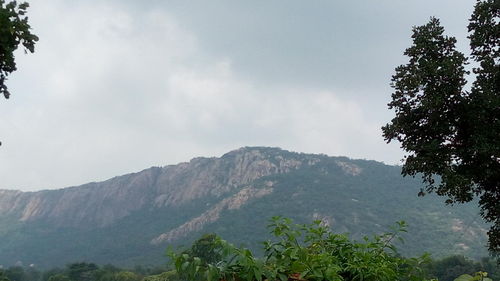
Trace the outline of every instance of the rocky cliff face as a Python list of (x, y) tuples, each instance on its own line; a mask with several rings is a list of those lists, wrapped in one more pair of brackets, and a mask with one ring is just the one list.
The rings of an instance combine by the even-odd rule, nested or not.
[(231, 210), (238, 209), (247, 203), (250, 199), (263, 197), (273, 192), (272, 185), (265, 188), (256, 189), (252, 187), (248, 187), (244, 188), (236, 194), (228, 198), (222, 200), (214, 206), (210, 208), (202, 214), (171, 230), (158, 236), (151, 240), (151, 244), (159, 244), (163, 242), (170, 242), (178, 239), (183, 238), (191, 233), (202, 230), (204, 226), (218, 220), (221, 214), (225, 210)]
[(160, 170), (159, 168), (151, 168), (138, 173), (118, 177), (99, 183), (91, 183), (76, 187), (54, 190), (24, 193), (20, 192), (4, 191), (7, 195), (0, 194), (0, 215), (7, 215), (14, 216), (21, 221), (28, 221), (44, 220), (59, 226), (75, 226), (98, 225), (102, 226), (110, 223), (117, 219), (125, 216), (134, 210), (140, 209), (147, 203), (151, 192), (148, 190), (155, 182)]
[(286, 159), (278, 155), (274, 156), (258, 148), (243, 148), (226, 154), (220, 158), (196, 158), (187, 163), (162, 167), (153, 167), (137, 173), (116, 177), (103, 182), (85, 184), (81, 186), (49, 191), (27, 192), (0, 190), (0, 216), (5, 215), (14, 216), (21, 221), (28, 221), (41, 220), (51, 222), (58, 226), (84, 227), (89, 226), (106, 226), (128, 215), (134, 211), (147, 207), (179, 206), (196, 199), (208, 196), (221, 196), (239, 186), (247, 184), (262, 177), (279, 173), (285, 173), (298, 168), (304, 164), (300, 159)]
[(112, 263), (125, 266), (165, 262), (164, 250), (167, 245), (188, 244), (202, 233), (214, 232), (234, 243), (255, 246), (267, 238), (266, 226), (270, 217), (276, 215), (291, 217), (302, 224), (317, 220), (339, 232), (348, 232), (357, 238), (373, 233), (380, 233), (396, 221), (407, 220), (412, 228), (402, 253), (413, 255), (428, 251), (450, 254), (457, 253), (478, 257), (486, 253), (484, 246), (486, 228), (477, 221), (477, 208), (448, 208), (436, 197), (416, 198), (421, 182), (402, 178), (398, 167), (387, 166), (373, 161), (353, 160), (343, 157), (294, 153), (275, 148), (247, 147), (230, 152), (219, 158), (195, 158), (189, 162), (162, 167), (153, 167), (136, 173), (120, 176), (104, 181), (56, 190), (29, 192), (0, 190), (0, 265), (8, 266), (19, 262), (47, 267), (61, 266), (67, 263), (85, 260), (100, 263)]

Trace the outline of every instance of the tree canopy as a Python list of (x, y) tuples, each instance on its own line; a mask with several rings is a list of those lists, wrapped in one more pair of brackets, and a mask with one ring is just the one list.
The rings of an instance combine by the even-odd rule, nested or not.
[(8, 100), (10, 93), (5, 83), (9, 74), (17, 70), (14, 53), (18, 48), (20, 43), (24, 48), (25, 52), (34, 52), (35, 41), (38, 41), (38, 37), (31, 33), (26, 12), (29, 4), (25, 2), (19, 4), (15, 1), (10, 1), (0, 0), (0, 93)]
[(1, 269), (0, 271), (0, 281), (10, 281), (10, 279), (6, 276), (5, 275), (3, 271)]
[(220, 280), (235, 281), (261, 281), (265, 280), (294, 281), (321, 281), (326, 280), (333, 281), (350, 280), (381, 281), (385, 280), (418, 281), (428, 280), (420, 266), (428, 261), (428, 255), (417, 258), (403, 258), (397, 252), (393, 244), (399, 237), (400, 232), (406, 232), (406, 223), (398, 222), (391, 232), (364, 238), (362, 242), (352, 241), (347, 235), (332, 233), (328, 227), (321, 225), (321, 220), (307, 225), (294, 224), (289, 218), (273, 217), (269, 226), (271, 233), (275, 236), (274, 240), (264, 242), (264, 257), (258, 259), (248, 248), (238, 248), (217, 236), (195, 242), (212, 246), (200, 248), (200, 253), (204, 250), (218, 254), (218, 259), (208, 263), (197, 256), (193, 256), (193, 251), (180, 253), (170, 252), (170, 257), (181, 280), (208, 281)]
[[(448, 197), (446, 203), (459, 203), (468, 202), (479, 196), (482, 217), (492, 225), (489, 231), (489, 249), (494, 253), (500, 253), (500, 71), (500, 2), (495, 0), (478, 0), (468, 25), (471, 53), (469, 57), (456, 50), (454, 37), (444, 36), (444, 29), (437, 18), (432, 18), (426, 25), (414, 27), (412, 36), (413, 44), (403, 53), (410, 58), (408, 63), (397, 67), (391, 85), (395, 89), (388, 107), (395, 111), (395, 117), (382, 128), (384, 137), (387, 142), (398, 140), (406, 153), (402, 173), (411, 176), (421, 175), (425, 184), (420, 193), (435, 192), (439, 195)], [(469, 91), (465, 87), (470, 73), (465, 67), (472, 61), (474, 81)]]

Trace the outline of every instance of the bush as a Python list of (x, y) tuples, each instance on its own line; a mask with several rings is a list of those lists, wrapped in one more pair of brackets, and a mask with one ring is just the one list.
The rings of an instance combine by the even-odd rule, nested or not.
[(428, 260), (427, 255), (420, 258), (406, 259), (397, 254), (396, 250), (392, 243), (401, 232), (406, 232), (406, 224), (401, 222), (390, 232), (370, 238), (365, 237), (363, 242), (351, 241), (347, 235), (333, 233), (318, 220), (309, 225), (302, 225), (294, 224), (288, 219), (274, 216), (270, 225), (271, 233), (276, 237), (276, 241), (268, 241), (264, 243), (265, 254), (263, 258), (256, 258), (251, 251), (245, 248), (239, 248), (217, 237), (210, 241), (214, 244), (209, 247), (212, 256), (217, 255), (220, 260), (208, 262), (198, 256), (190, 255), (188, 251), (178, 254), (171, 252), (169, 254), (181, 278), (185, 280), (193, 280), (256, 281), (269, 280), (292, 281), (312, 281), (327, 280), (331, 281), (350, 280), (379, 281), (409, 280), (419, 281), (426, 280), (424, 271), (420, 269), (420, 265)]

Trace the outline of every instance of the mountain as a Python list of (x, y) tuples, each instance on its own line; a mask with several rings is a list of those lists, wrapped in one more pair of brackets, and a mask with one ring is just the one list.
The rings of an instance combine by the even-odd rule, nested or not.
[(461, 253), (475, 258), (486, 255), (486, 227), (479, 218), (477, 209), (474, 205), (444, 206), (443, 199), (435, 196), (416, 197), (421, 184), (419, 180), (400, 176), (400, 167), (385, 165), (379, 162), (290, 152), (276, 148), (246, 147), (228, 153), (219, 158), (196, 158), (187, 163), (150, 168), (137, 173), (120, 176), (101, 182), (90, 183), (75, 187), (34, 192), (0, 190), (0, 264), (6, 267), (17, 263), (32, 264), (44, 268), (63, 265), (70, 262), (87, 261), (128, 266), (139, 264), (158, 264), (167, 262), (164, 254), (167, 246), (188, 245), (202, 233), (215, 232), (231, 242), (255, 248), (268, 237), (266, 226), (271, 216), (279, 215), (293, 218), (297, 223), (308, 223), (318, 218), (337, 232), (347, 232), (356, 238), (389, 230), (389, 226), (400, 220), (406, 220), (410, 226), (405, 237), (406, 243), (398, 246), (404, 255), (416, 255), (427, 251), (439, 256)]

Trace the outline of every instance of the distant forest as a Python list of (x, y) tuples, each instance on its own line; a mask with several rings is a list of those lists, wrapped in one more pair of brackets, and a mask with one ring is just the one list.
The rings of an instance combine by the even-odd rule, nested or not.
[[(326, 228), (321, 226), (319, 221), (310, 225), (294, 225), (287, 219), (277, 218), (270, 227), (277, 239), (264, 243), (266, 257), (256, 258), (248, 249), (235, 247), (214, 234), (206, 234), (194, 242), (190, 248), (175, 252), (170, 251), (163, 266), (146, 266), (140, 265), (125, 269), (108, 264), (100, 265), (90, 262), (79, 262), (68, 264), (63, 268), (54, 268), (42, 271), (31, 265), (18, 265), (0, 269), (0, 281), (153, 281), (222, 280), (271, 280), (265, 277), (274, 274), (275, 280), (288, 281), (315, 280), (435, 280), (443, 281), (466, 280), (500, 280), (500, 267), (495, 260), (486, 257), (477, 262), (463, 256), (457, 255), (435, 260), (425, 255), (421, 257), (408, 259), (399, 256), (391, 243), (400, 233), (405, 231), (404, 225), (385, 234), (366, 239), (362, 243), (351, 241), (344, 235), (330, 233)], [(324, 250), (333, 245), (338, 251), (333, 254), (324, 255)], [(369, 273), (380, 269), (386, 269), (373, 275)], [(387, 279), (383, 276), (391, 278), (391, 274), (399, 274), (393, 279)], [(328, 263), (328, 268), (322, 267), (322, 262)], [(357, 272), (361, 276), (349, 275)], [(256, 268), (265, 269), (259, 272)], [(296, 270), (303, 271), (300, 275)], [(250, 268), (251, 275), (247, 275)]]

